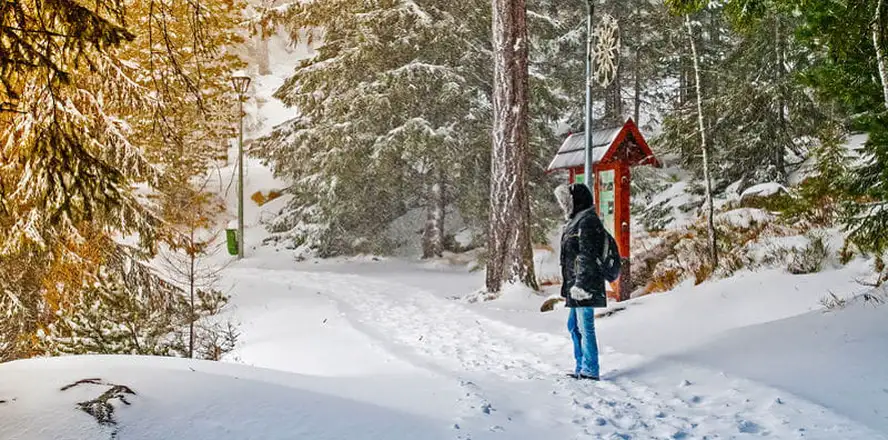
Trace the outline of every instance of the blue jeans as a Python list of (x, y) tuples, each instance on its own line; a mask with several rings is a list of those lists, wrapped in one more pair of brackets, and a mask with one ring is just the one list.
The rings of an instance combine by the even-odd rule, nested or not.
[(567, 326), (572, 337), (576, 362), (576, 374), (581, 375), (599, 377), (600, 373), (599, 368), (599, 359), (598, 348), (595, 330), (594, 319), (595, 309), (590, 307), (585, 307), (581, 308), (570, 308)]

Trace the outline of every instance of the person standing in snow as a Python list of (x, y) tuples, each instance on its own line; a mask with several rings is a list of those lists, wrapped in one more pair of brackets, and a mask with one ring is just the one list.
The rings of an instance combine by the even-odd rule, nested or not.
[(561, 295), (565, 299), (569, 314), (567, 326), (573, 341), (576, 370), (570, 376), (580, 379), (599, 380), (600, 374), (598, 349), (594, 321), (595, 308), (606, 307), (605, 271), (602, 265), (602, 258), (607, 255), (608, 235), (595, 210), (593, 196), (588, 187), (583, 184), (564, 185), (557, 187), (554, 194), (565, 215), (567, 222), (563, 229), (560, 260), (563, 281)]

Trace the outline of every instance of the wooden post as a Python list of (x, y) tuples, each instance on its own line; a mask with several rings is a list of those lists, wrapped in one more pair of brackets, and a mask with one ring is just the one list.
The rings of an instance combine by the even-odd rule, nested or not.
[(621, 263), (621, 273), (618, 283), (618, 300), (623, 301), (628, 300), (631, 293), (631, 274), (630, 263), (631, 223), (630, 215), (631, 189), (631, 168), (625, 163), (620, 163), (619, 168), (619, 174), (617, 186), (617, 219), (618, 237), (616, 237), (620, 249)]

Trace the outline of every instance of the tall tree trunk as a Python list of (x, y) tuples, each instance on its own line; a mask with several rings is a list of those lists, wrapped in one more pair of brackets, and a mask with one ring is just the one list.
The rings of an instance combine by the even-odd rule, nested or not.
[(196, 258), (196, 254), (194, 234), (194, 226), (192, 226), (190, 233), (188, 246), (189, 260), (188, 278), (189, 286), (189, 303), (190, 307), (189, 312), (189, 335), (188, 358), (194, 358), (195, 334), (195, 292), (196, 276), (195, 272)]
[(611, 84), (607, 87), (605, 105), (605, 120), (608, 126), (613, 126), (619, 125), (622, 121), (623, 109), (621, 91), (622, 84), (621, 79), (623, 67), (619, 64), (617, 66), (617, 71)]
[(636, 124), (640, 124), (641, 92), (641, 86), (640, 69), (641, 59), (640, 48), (637, 48), (635, 52), (634, 67), (633, 65), (634, 70), (633, 74), (634, 78), (634, 84), (633, 103), (634, 107), (633, 112), (633, 118)]
[[(616, 55), (616, 71), (612, 82), (608, 86), (606, 90), (605, 109), (605, 116), (604, 120), (606, 126), (614, 126), (618, 125), (622, 122), (623, 114), (622, 97), (621, 93), (622, 89), (622, 83), (621, 78), (623, 74), (623, 70), (621, 62), (621, 54), (619, 50)], [(622, 32), (622, 27), (619, 31)]]
[(884, 31), (882, 23), (882, 16), (885, 0), (877, 0), (877, 3), (874, 18), (871, 25), (871, 34), (874, 45), (883, 94), (884, 105), (888, 110), (888, 56), (885, 49), (885, 40)]
[(780, 182), (785, 182), (787, 176), (784, 157), (786, 147), (784, 140), (789, 141), (787, 118), (786, 112), (787, 108), (786, 86), (784, 83), (786, 65), (785, 58), (785, 39), (782, 29), (782, 24), (779, 17), (774, 17), (775, 23), (775, 29), (776, 81), (779, 90), (777, 106), (778, 116), (778, 132), (773, 142), (774, 146), (773, 161)]
[[(633, 118), (636, 123), (640, 125), (641, 91), (642, 84), (641, 75), (641, 68), (643, 43), (639, 43), (635, 48), (634, 52), (633, 79), (634, 79), (633, 90)], [(640, 18), (640, 0), (635, 0), (633, 3), (633, 12), (629, 21), (634, 25)], [(637, 26), (630, 31), (633, 34), (639, 34), (639, 27)]]
[(706, 202), (708, 206), (708, 234), (710, 250), (710, 257), (713, 268), (718, 267), (718, 252), (716, 244), (716, 233), (714, 225), (714, 206), (712, 196), (712, 189), (709, 166), (708, 147), (706, 139), (706, 125), (704, 119), (702, 100), (699, 59), (690, 18), (686, 13), (685, 20), (688, 33), (693, 60), (696, 88), (696, 96), (698, 119), (700, 133), (705, 184), (705, 192)]
[(444, 225), (446, 204), (445, 195), (445, 184), (443, 172), (440, 167), (436, 167), (435, 171), (431, 175), (429, 179), (431, 181), (427, 185), (427, 219), (424, 227), (423, 240), (423, 259), (440, 257), (443, 255), (444, 245)]
[(519, 282), (538, 290), (533, 264), (529, 227), (529, 203), (526, 185), (526, 174), (528, 158), (528, 43), (526, 19), (526, 5), (524, 0), (492, 0), (493, 22), (494, 71), (493, 118), (493, 149), (491, 159), (491, 197), (486, 284), (487, 292), (497, 295), (501, 290), (503, 282)]

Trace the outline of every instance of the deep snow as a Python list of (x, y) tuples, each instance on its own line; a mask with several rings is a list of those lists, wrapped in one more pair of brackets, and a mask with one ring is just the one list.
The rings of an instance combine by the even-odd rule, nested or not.
[[(386, 377), (351, 380), (342, 378), (331, 380), (245, 367), (231, 364), (164, 358), (88, 356), (18, 361), (0, 365), (0, 433), (0, 438), (7, 440), (45, 439), (60, 440), (87, 440), (112, 438), (153, 440), (160, 439), (214, 440), (257, 439), (347, 439), (359, 434), (361, 439), (380, 439), (451, 438), (440, 421), (386, 397), (394, 387), (412, 386), (415, 397), (433, 398), (436, 391), (423, 388), (424, 384), (403, 376), (396, 381)], [(113, 385), (127, 385), (135, 394), (126, 396), (127, 405), (113, 398), (115, 425), (102, 424), (78, 407), (78, 403), (96, 399)], [(65, 387), (85, 379), (100, 379), (104, 384), (84, 384), (62, 391)]]
[[(235, 294), (240, 316), (248, 316), (244, 304), (266, 302), (272, 311), (254, 315), (269, 329), (278, 327), (278, 343), (267, 345), (246, 340), (240, 351), (252, 364), (302, 372), (317, 371), (319, 359), (326, 359), (330, 371), (346, 377), (357, 373), (342, 369), (341, 359), (349, 366), (362, 365), (371, 375), (383, 368), (395, 375), (427, 375), (428, 383), (459, 387), (467, 398), (440, 403), (449, 409), (439, 414), (472, 438), (503, 431), (503, 438), (696, 438), (737, 437), (877, 439), (888, 428), (879, 418), (859, 416), (863, 408), (888, 407), (885, 397), (873, 392), (857, 392), (885, 381), (879, 356), (866, 356), (886, 340), (877, 323), (888, 316), (888, 308), (873, 308), (873, 317), (850, 330), (865, 342), (866, 350), (845, 350), (842, 338), (822, 338), (820, 351), (801, 348), (783, 353), (794, 360), (793, 371), (770, 370), (773, 349), (796, 341), (792, 335), (807, 334), (827, 319), (856, 321), (858, 316), (841, 311), (823, 314), (819, 302), (825, 288), (851, 295), (861, 289), (853, 280), (863, 265), (807, 276), (793, 276), (777, 271), (745, 274), (729, 280), (697, 286), (684, 286), (671, 293), (645, 297), (612, 307), (617, 313), (599, 320), (604, 383), (581, 385), (563, 378), (562, 373), (572, 368), (563, 310), (543, 314), (537, 311), (542, 298), (522, 289), (510, 289), (504, 298), (490, 303), (469, 304), (451, 297), (480, 284), (480, 274), (391, 260), (347, 262), (289, 263), (288, 269), (256, 259), (229, 270), (231, 279), (246, 286), (245, 279), (264, 284), (264, 289), (247, 288), (250, 297)], [(848, 389), (844, 401), (829, 393), (816, 393), (822, 376), (835, 375), (834, 368), (844, 362), (858, 363), (868, 376), (847, 376), (830, 390)], [(763, 344), (762, 330), (793, 316), (807, 320), (790, 331), (776, 332)], [(306, 346), (302, 336), (287, 336), (308, 321), (312, 342)], [(328, 356), (326, 350), (312, 351), (311, 345), (349, 353), (346, 357)], [(307, 304), (326, 302), (329, 307), (321, 317)], [(828, 364), (817, 355), (833, 350), (840, 356)], [(280, 346), (294, 347), (293, 353), (310, 352), (312, 356), (281, 354)], [(415, 402), (417, 409), (432, 402)]]

